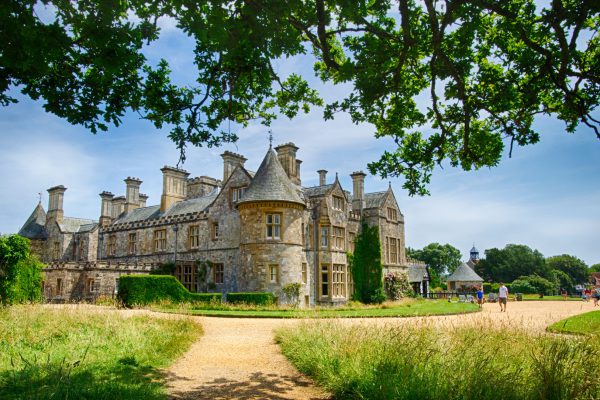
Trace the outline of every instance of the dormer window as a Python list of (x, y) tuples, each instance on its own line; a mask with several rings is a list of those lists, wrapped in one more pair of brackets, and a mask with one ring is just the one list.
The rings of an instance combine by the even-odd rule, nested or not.
[(281, 219), (282, 217), (280, 213), (270, 213), (266, 215), (266, 239), (281, 239)]

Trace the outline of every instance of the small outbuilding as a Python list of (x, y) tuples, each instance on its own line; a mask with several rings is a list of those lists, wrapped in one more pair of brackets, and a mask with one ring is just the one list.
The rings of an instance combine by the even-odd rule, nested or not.
[(469, 289), (474, 286), (478, 286), (482, 284), (484, 280), (466, 263), (462, 263), (447, 279), (448, 291), (464, 291)]

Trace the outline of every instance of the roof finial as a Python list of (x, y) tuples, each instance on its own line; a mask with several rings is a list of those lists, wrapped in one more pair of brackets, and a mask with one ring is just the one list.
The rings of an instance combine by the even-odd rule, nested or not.
[(42, 201), (42, 192), (40, 192), (38, 193), (39, 199), (39, 200), (40, 205)]
[(269, 147), (271, 150), (272, 146), (273, 136), (272, 131), (273, 130), (269, 129)]

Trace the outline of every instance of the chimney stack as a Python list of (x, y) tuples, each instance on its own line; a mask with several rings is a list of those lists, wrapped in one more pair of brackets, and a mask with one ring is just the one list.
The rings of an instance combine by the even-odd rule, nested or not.
[(350, 175), (353, 181), (353, 194), (352, 207), (353, 211), (357, 212), (361, 212), (364, 207), (364, 179), (366, 175), (363, 171), (356, 171)]
[(174, 204), (185, 199), (187, 195), (187, 178), (190, 174), (185, 170), (167, 166), (166, 166), (161, 169), (163, 173), (163, 191), (161, 199), (160, 211), (164, 213), (168, 209)]
[(139, 207), (142, 208), (146, 207), (146, 203), (149, 196), (145, 194), (140, 193), (139, 196)]
[(229, 177), (230, 177), (234, 170), (238, 165), (244, 166), (244, 164), (247, 159), (243, 156), (229, 151), (225, 151), (221, 156), (223, 160), (224, 164), (223, 183), (225, 183)]
[(328, 171), (326, 170), (318, 170), (319, 178), (319, 186), (322, 186), (326, 184), (326, 175)]
[(187, 183), (188, 187), (188, 191), (187, 198), (194, 198), (203, 197), (207, 195), (216, 189), (219, 185), (219, 181), (214, 178), (206, 176), (200, 176), (192, 179), (188, 179)]
[(119, 197), (114, 197), (112, 200), (112, 218), (115, 219), (119, 217), (125, 210), (126, 201), (126, 197), (124, 196), (117, 196)]
[(140, 197), (139, 192), (140, 186), (142, 182), (139, 178), (127, 177), (124, 181), (126, 184), (126, 198), (125, 211), (128, 212), (134, 209), (139, 208), (140, 202)]
[(53, 220), (62, 225), (64, 214), (63, 205), (64, 193), (67, 189), (63, 185), (59, 185), (51, 188), (47, 190), (49, 194), (49, 201), (47, 217), (47, 223)]
[(100, 193), (101, 201), (101, 211), (100, 218), (99, 222), (101, 227), (109, 225), (112, 221), (112, 214), (113, 216), (112, 207), (112, 201), (114, 196), (111, 192), (104, 191)]
[(300, 185), (301, 181), (300, 179), (299, 162), (301, 163), (301, 161), (296, 159), (296, 155), (298, 148), (295, 144), (290, 142), (279, 146), (275, 147), (278, 157), (279, 161), (287, 175), (294, 184)]

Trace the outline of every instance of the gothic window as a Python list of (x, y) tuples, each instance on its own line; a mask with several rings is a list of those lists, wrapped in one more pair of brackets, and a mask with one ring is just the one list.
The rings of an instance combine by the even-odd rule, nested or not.
[(307, 282), (307, 265), (306, 263), (302, 263), (302, 283), (306, 284)]
[(397, 221), (398, 220), (397, 215), (397, 211), (395, 208), (389, 207), (387, 209), (387, 216), (388, 220), (395, 221)]
[(344, 250), (345, 234), (344, 228), (340, 227), (334, 227), (336, 226), (332, 227), (332, 247), (339, 250)]
[(320, 229), (320, 247), (323, 248), (328, 248), (329, 246), (329, 227), (327, 226), (322, 226)]
[(232, 188), (231, 191), (231, 202), (234, 203), (240, 200), (243, 196), (245, 192), (246, 188), (247, 187), (241, 187), (237, 188)]
[(137, 233), (129, 233), (128, 238), (128, 254), (133, 255), (137, 253)]
[(346, 296), (346, 274), (345, 269), (346, 269), (344, 264), (333, 264), (332, 269), (332, 297), (345, 298)]
[(116, 235), (112, 235), (108, 237), (110, 238), (109, 239), (107, 247), (107, 255), (110, 256), (114, 256), (116, 253)]
[(154, 251), (157, 252), (166, 251), (167, 245), (166, 233), (166, 229), (161, 229), (154, 231)]
[(193, 225), (189, 227), (188, 235), (189, 237), (189, 248), (192, 249), (198, 248), (200, 244), (200, 229), (199, 225)]
[(279, 278), (278, 273), (279, 266), (275, 264), (271, 264), (270, 266), (269, 264), (269, 279), (271, 283), (277, 283), (279, 282)]
[(223, 284), (224, 282), (224, 265), (221, 263), (216, 263), (218, 264), (213, 264), (213, 282), (216, 284)]
[(279, 213), (270, 213), (266, 215), (266, 239), (281, 239), (281, 223), (282, 215)]
[(332, 198), (333, 208), (339, 210), (344, 210), (344, 198), (339, 196), (335, 196), (335, 194)]
[(321, 267), (321, 297), (325, 297), (329, 296), (329, 269), (327, 264), (322, 264)]

